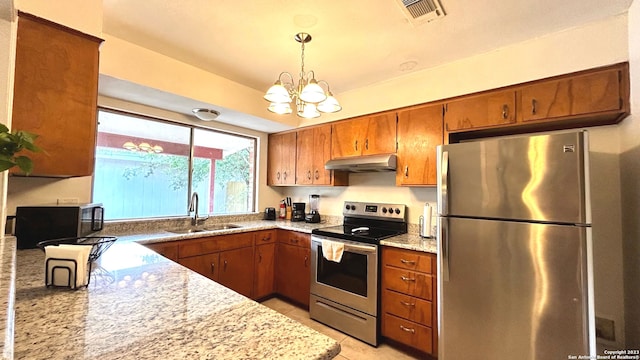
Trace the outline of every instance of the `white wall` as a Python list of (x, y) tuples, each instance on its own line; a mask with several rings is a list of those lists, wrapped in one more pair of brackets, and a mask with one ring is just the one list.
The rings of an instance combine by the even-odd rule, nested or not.
[(303, 126), (342, 118), (346, 118), (476, 92), (615, 63), (627, 61), (627, 15), (623, 14), (611, 18), (539, 37), (482, 54), (410, 74), (384, 82), (338, 94), (343, 110), (338, 113), (325, 114), (319, 119), (302, 121)]
[(636, 0), (629, 9), (629, 39), (629, 58), (631, 77), (631, 111), (632, 115), (623, 122), (620, 127), (621, 139), (620, 174), (622, 194), (623, 252), (624, 256), (625, 310), (626, 349), (640, 349), (640, 159), (640, 99), (640, 3)]
[(54, 1), (28, 0), (14, 0), (14, 5), (16, 9), (41, 17), (94, 36), (98, 37), (102, 37), (102, 25), (103, 13), (102, 0), (76, 0)]
[[(1, 0), (0, 7), (0, 49), (7, 49), (4, 51), (0, 52), (0, 123), (4, 124), (10, 128), (11, 124), (12, 103), (13, 75), (15, 52), (15, 27), (12, 21), (12, 5), (12, 1), (6, 0)], [(8, 184), (8, 171), (0, 172), (0, 238), (4, 232), (7, 213), (6, 196)]]

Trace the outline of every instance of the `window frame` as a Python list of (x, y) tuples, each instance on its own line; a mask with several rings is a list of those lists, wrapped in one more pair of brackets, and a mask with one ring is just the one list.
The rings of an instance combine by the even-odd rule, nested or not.
[[(258, 201), (257, 194), (259, 150), (259, 139), (258, 137), (231, 131), (222, 130), (211, 127), (195, 124), (177, 121), (146, 114), (140, 113), (98, 105), (96, 115), (96, 145), (94, 151), (94, 158), (98, 147), (97, 140), (99, 129), (99, 112), (107, 112), (124, 116), (138, 118), (144, 120), (152, 121), (170, 124), (176, 126), (181, 126), (189, 129), (189, 145), (188, 186), (186, 204), (185, 209), (188, 209), (189, 204), (192, 193), (192, 183), (194, 159), (194, 149), (195, 129), (214, 132), (226, 135), (234, 136), (247, 139), (253, 141), (253, 164), (251, 173), (252, 177), (251, 191), (253, 198), (251, 204), (251, 208), (247, 210), (246, 214), (251, 214), (256, 212)], [(115, 219), (109, 221), (145, 220), (146, 219), (159, 219), (182, 218), (190, 216), (187, 210), (184, 215), (146, 217)], [(91, 185), (91, 198), (94, 202), (94, 181), (92, 178)], [(244, 213), (235, 213), (231, 214), (206, 214), (212, 216), (225, 216), (241, 214)]]

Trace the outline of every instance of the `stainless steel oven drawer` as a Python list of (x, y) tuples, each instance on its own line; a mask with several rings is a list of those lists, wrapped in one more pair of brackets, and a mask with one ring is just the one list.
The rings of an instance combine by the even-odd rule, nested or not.
[(378, 345), (378, 329), (377, 318), (331, 301), (311, 294), (310, 299), (310, 316), (311, 318), (355, 337), (374, 346)]

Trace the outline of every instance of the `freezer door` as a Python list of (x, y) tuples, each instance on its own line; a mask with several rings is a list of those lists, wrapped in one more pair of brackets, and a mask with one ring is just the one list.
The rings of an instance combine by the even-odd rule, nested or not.
[(500, 138), (442, 146), (439, 150), (439, 214), (485, 218), (531, 220), (577, 224), (591, 224), (590, 218), (587, 169), (586, 132), (561, 133), (561, 134)]
[[(588, 320), (593, 296), (588, 291), (590, 284), (587, 257), (587, 243), (590, 239), (590, 228), (570, 226), (535, 224), (471, 219), (441, 218), (442, 227), (446, 229), (446, 238), (441, 238), (439, 253), (439, 275), (448, 264), (448, 278), (438, 276), (439, 360), (478, 359), (515, 359), (526, 360), (549, 359), (567, 359), (569, 355), (588, 355), (594, 338)], [(442, 243), (446, 243), (446, 253), (442, 255)]]

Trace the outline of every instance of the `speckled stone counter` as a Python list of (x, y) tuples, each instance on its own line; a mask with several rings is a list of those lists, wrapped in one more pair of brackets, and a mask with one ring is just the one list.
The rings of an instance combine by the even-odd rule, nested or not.
[(423, 238), (416, 234), (405, 234), (386, 239), (381, 241), (381, 245), (401, 248), (437, 254), (437, 243), (436, 239), (432, 238)]
[(2, 307), (0, 310), (0, 328), (2, 359), (13, 359), (14, 319), (15, 283), (15, 269), (16, 245), (15, 237), (0, 237), (0, 292)]
[(117, 241), (101, 258), (88, 287), (77, 291), (44, 287), (44, 253), (39, 250), (17, 250), (15, 341), (15, 358), (20, 359), (331, 359), (339, 353), (341, 347), (336, 341), (160, 256), (132, 241)]
[[(116, 235), (120, 238), (113, 247), (103, 255), (88, 288), (75, 291), (44, 287), (43, 252), (39, 250), (15, 250), (15, 237), (4, 238), (1, 245), (0, 288), (4, 303), (1, 322), (4, 338), (2, 349), (4, 358), (31, 359), (216, 359), (331, 359), (339, 353), (340, 345), (335, 341), (158, 255), (140, 244), (169, 241), (268, 229), (283, 229), (309, 233), (316, 228), (340, 224), (342, 219), (332, 218), (317, 224), (279, 220), (267, 221), (255, 214), (251, 217), (227, 217), (210, 219), (204, 227), (221, 223), (240, 225), (238, 228), (183, 234), (170, 232), (165, 229), (190, 226), (184, 219), (172, 220), (168, 228), (164, 221), (144, 222), (142, 227), (132, 222), (107, 226), (101, 235)], [(405, 234), (383, 240), (380, 245), (433, 253), (437, 252), (436, 240), (422, 238), (416, 234)], [(13, 316), (15, 294), (15, 322)]]

